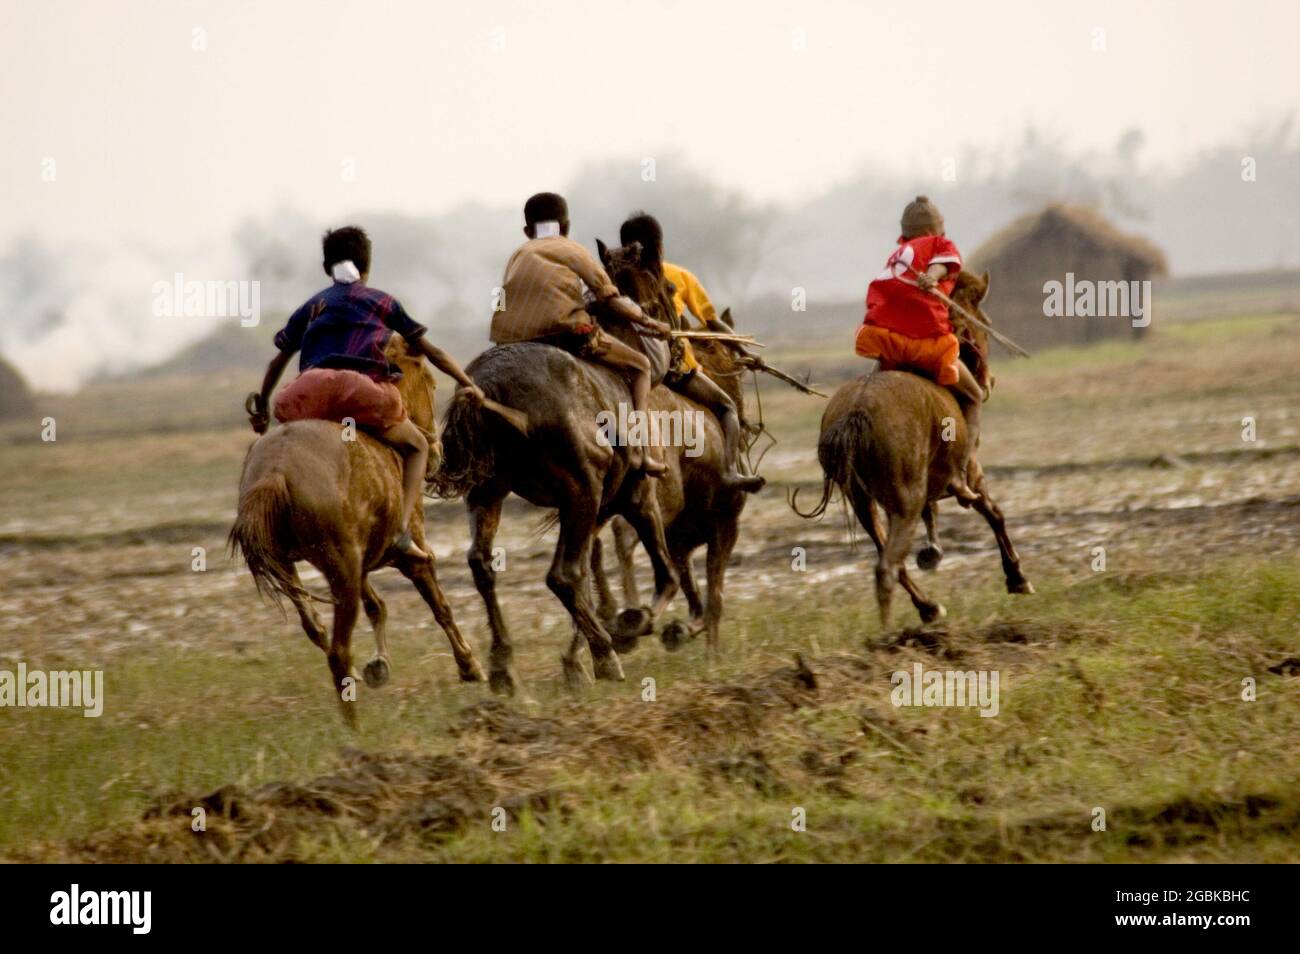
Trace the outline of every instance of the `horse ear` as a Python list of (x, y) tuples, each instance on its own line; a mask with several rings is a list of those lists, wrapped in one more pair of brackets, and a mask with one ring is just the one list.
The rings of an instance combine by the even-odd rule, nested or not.
[(633, 241), (625, 246), (626, 251), (633, 261), (644, 267), (647, 263), (646, 262), (645, 248), (640, 241)]
[(983, 274), (982, 279), (984, 287), (983, 293), (981, 294), (980, 301), (982, 302), (988, 295), (991, 284), (990, 275), (989, 271), (986, 269)]
[(604, 265), (608, 266), (609, 262), (609, 251), (606, 245), (601, 239), (597, 238), (596, 241), (599, 259)]
[(735, 324), (731, 313), (729, 305), (720, 315), (719, 318), (723, 324), (734, 330)]

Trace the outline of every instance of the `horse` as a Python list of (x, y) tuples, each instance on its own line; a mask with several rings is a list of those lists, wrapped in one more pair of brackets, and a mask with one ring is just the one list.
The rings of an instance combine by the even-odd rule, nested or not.
[[(259, 591), (280, 603), (281, 597), (290, 599), (310, 640), (325, 653), (345, 720), (356, 728), (355, 685), (351, 667), (351, 635), (361, 606), (374, 630), (377, 652), (364, 668), (365, 683), (375, 689), (388, 681), (391, 669), (385, 634), (387, 608), (367, 578), (372, 571), (391, 564), (412, 582), (447, 636), (462, 682), (484, 681), (483, 671), (458, 627), (437, 580), (433, 560), (409, 560), (388, 546), (398, 535), (402, 498), (401, 462), (396, 450), (353, 426), (322, 420), (299, 420), (274, 427), (252, 444), (243, 463), (237, 516), (227, 539), (233, 554), (241, 553)], [(434, 376), (420, 355), (410, 352), (401, 336), (393, 335), (387, 347), (388, 357), (402, 372), (399, 389), (410, 419), (432, 437)], [(334, 605), (330, 639), (294, 564), (304, 560), (319, 570), (328, 583)], [(417, 545), (426, 551), (422, 503), (415, 506), (409, 528)], [(430, 471), (437, 467), (437, 443), (431, 439)]]
[[(927, 597), (910, 577), (904, 563), (918, 519), (925, 522), (928, 544), (917, 556), (921, 569), (934, 569), (942, 557), (937, 528), (937, 501), (952, 496), (964, 507), (972, 507), (989, 522), (999, 549), (1008, 593), (1033, 594), (1033, 587), (1021, 571), (1019, 557), (1007, 532), (1003, 513), (991, 497), (981, 468), (973, 461), (968, 474), (960, 473), (967, 440), (964, 418), (952, 391), (907, 370), (878, 370), (841, 385), (829, 401), (822, 420), (817, 454), (824, 475), (822, 499), (810, 513), (799, 512), (796, 491), (789, 503), (802, 518), (821, 517), (837, 487), (877, 548), (876, 595), (881, 623), (887, 627), (895, 581), (904, 586), (924, 624), (946, 615), (945, 607)], [(960, 357), (988, 393), (992, 381), (987, 368), (988, 335), (950, 308), (950, 318), (961, 342)], [(991, 325), (981, 306), (989, 291), (989, 276), (961, 271), (952, 295), (953, 301)], [(876, 505), (887, 514), (888, 530), (882, 527)]]
[[(612, 369), (585, 361), (552, 344), (533, 341), (494, 346), (475, 357), (465, 371), (492, 401), (526, 410), (528, 426), (522, 430), (458, 397), (449, 404), (441, 431), (445, 458), (433, 486), (442, 498), (465, 497), (472, 538), (467, 557), (476, 588), (484, 602), (492, 637), (488, 682), (495, 693), (514, 694), (518, 684), (512, 668), (513, 642), (498, 602), (492, 546), (506, 499), (512, 492), (539, 507), (554, 509), (560, 535), (545, 582), (573, 619), (574, 637), (561, 659), (565, 680), (572, 689), (586, 682), (578, 654), (585, 638), (596, 679), (620, 681), (625, 677), (617, 650), (625, 651), (652, 629), (678, 589), (678, 577), (668, 553), (653, 480), (630, 468), (627, 449), (601, 436), (600, 420), (631, 400), (627, 382)], [(627, 519), (649, 554), (656, 581), (653, 605), (626, 614), (617, 643), (591, 603), (591, 555), (599, 531), (615, 514)], [(659, 343), (643, 339), (629, 324), (591, 308), (607, 332), (638, 348)], [(673, 303), (660, 289), (647, 288), (646, 297), (636, 299), (649, 317), (668, 322)], [(661, 377), (668, 360), (649, 354)], [(656, 479), (679, 479), (673, 473)], [(669, 454), (669, 469), (677, 465)]]
[[(714, 413), (663, 385), (652, 390), (650, 401), (651, 411), (698, 415), (705, 428), (701, 454), (692, 457), (681, 448), (665, 448), (665, 457), (675, 458), (670, 473), (655, 481), (655, 494), (664, 525), (666, 542), (688, 605), (689, 621), (671, 620), (661, 629), (660, 640), (670, 652), (704, 632), (709, 652), (718, 651), (726, 568), (738, 537), (740, 516), (749, 493), (723, 486), (723, 434)], [(633, 297), (646, 297), (663, 292), (672, 298), (666, 280), (649, 266), (638, 246), (609, 250), (600, 245), (602, 263), (622, 292)], [(740, 368), (732, 351), (720, 342), (698, 340), (691, 343), (704, 370), (731, 397), (743, 422), (744, 404)], [(636, 610), (619, 612), (603, 566), (603, 549), (598, 535), (592, 551), (592, 573), (598, 601), (598, 613), (613, 629), (617, 641), (624, 630), (636, 628), (642, 618)], [(621, 518), (615, 517), (611, 524), (624, 599), (632, 608), (641, 605), (633, 565), (635, 533)], [(701, 600), (692, 565), (692, 553), (701, 546), (706, 546), (706, 601)], [(729, 309), (721, 318), (729, 324)]]

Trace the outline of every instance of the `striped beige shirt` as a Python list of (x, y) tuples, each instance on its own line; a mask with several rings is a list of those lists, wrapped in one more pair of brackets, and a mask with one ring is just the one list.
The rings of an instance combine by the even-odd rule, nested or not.
[(526, 241), (511, 257), (505, 269), (501, 307), (492, 317), (489, 339), (498, 344), (530, 340), (573, 331), (578, 325), (593, 323), (586, 311), (586, 290), (596, 301), (618, 296), (618, 290), (597, 260), (579, 243), (562, 235)]

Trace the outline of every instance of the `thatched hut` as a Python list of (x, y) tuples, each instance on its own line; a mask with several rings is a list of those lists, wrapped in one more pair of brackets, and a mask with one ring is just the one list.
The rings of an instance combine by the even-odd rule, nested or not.
[(0, 358), (0, 420), (17, 418), (32, 413), (34, 404), (31, 393), (26, 382), (15, 368), (2, 358)]
[[(1147, 239), (1122, 232), (1093, 209), (1055, 203), (1038, 212), (1021, 217), (991, 237), (968, 257), (968, 269), (991, 272), (991, 290), (986, 309), (996, 325), (1022, 344), (1036, 347), (1089, 342), (1112, 336), (1140, 336), (1147, 328), (1143, 316), (1133, 317), (1135, 299), (1123, 307), (1116, 307), (1120, 296), (1144, 294), (1142, 283), (1168, 274), (1165, 255)], [(1151, 315), (1150, 300), (1143, 299), (1141, 306)]]

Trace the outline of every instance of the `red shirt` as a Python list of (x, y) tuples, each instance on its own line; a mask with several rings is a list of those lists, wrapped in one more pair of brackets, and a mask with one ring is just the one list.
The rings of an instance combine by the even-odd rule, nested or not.
[(870, 283), (867, 294), (865, 322), (914, 338), (926, 338), (953, 333), (946, 304), (917, 286), (917, 273), (925, 273), (931, 264), (942, 263), (949, 265), (949, 276), (938, 283), (939, 290), (950, 296), (962, 266), (961, 256), (955, 244), (945, 236), (924, 235), (909, 239), (899, 238), (899, 244), (887, 261), (883, 272)]

